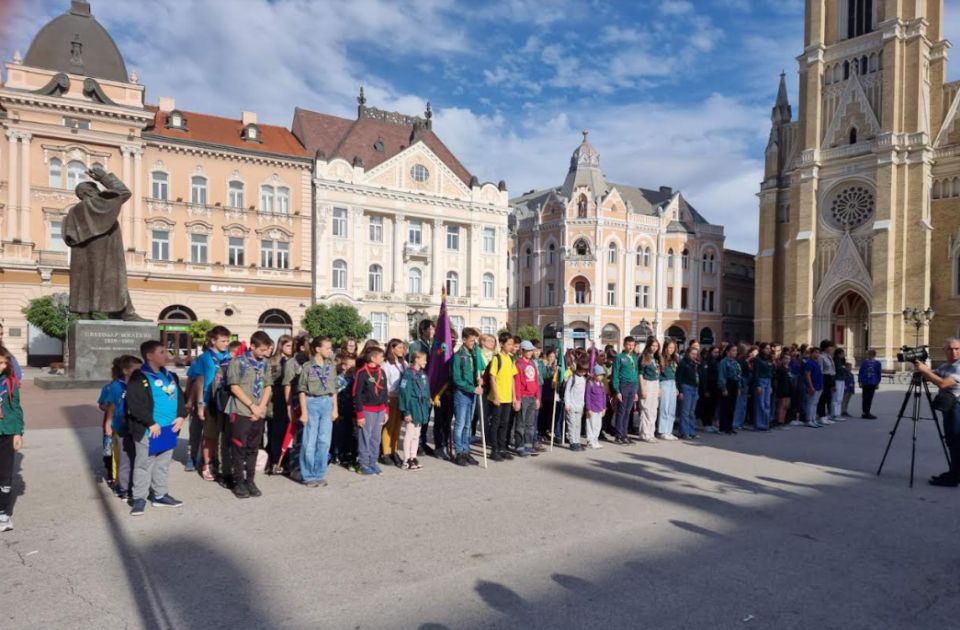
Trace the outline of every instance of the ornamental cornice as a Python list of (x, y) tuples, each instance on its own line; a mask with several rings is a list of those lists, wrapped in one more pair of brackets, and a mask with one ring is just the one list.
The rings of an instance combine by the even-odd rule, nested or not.
[(824, 52), (823, 59), (826, 63), (846, 59), (847, 57), (860, 56), (864, 53), (879, 51), (882, 47), (883, 41), (882, 32), (878, 31), (874, 31), (873, 33), (855, 38), (844, 40), (833, 45)]
[(0, 89), (0, 103), (11, 103), (53, 110), (87, 114), (122, 120), (137, 121), (146, 124), (154, 119), (154, 115), (151, 111), (117, 105), (111, 106), (98, 103), (70, 100), (57, 97), (50, 97), (10, 88)]
[(146, 133), (142, 136), (145, 141), (161, 150), (169, 151), (177, 154), (219, 158), (233, 162), (238, 161), (248, 163), (271, 165), (307, 171), (311, 169), (312, 161), (308, 158), (299, 158), (282, 156), (277, 154), (250, 152), (241, 152), (225, 145), (201, 144), (193, 142), (181, 142), (162, 136)]
[(510, 208), (506, 206), (496, 206), (492, 204), (481, 204), (474, 202), (458, 200), (414, 193), (407, 193), (396, 190), (375, 188), (354, 184), (350, 184), (315, 178), (314, 183), (317, 189), (366, 197), (463, 210), (507, 217), (510, 213)]

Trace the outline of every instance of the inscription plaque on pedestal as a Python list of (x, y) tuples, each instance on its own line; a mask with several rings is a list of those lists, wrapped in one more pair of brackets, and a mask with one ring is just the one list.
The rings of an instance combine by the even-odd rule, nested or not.
[(160, 333), (156, 324), (149, 322), (129, 322), (117, 320), (80, 320), (70, 325), (67, 336), (68, 375), (80, 380), (97, 379), (109, 380), (112, 362), (117, 355), (127, 354), (140, 357), (140, 344), (151, 339), (160, 340)]

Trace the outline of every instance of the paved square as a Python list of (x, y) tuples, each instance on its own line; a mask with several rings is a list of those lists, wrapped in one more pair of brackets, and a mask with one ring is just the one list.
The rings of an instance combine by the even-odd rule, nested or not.
[(874, 476), (902, 391), (879, 394), (880, 421), (853, 420), (819, 430), (797, 428), (773, 433), (705, 436), (696, 443), (662, 443), (579, 453), (562, 450), (533, 459), (492, 465), (488, 471), (459, 468), (427, 458), (423, 472), (388, 471), (370, 480), (334, 467), (328, 488), (308, 490), (282, 478), (262, 478), (263, 498), (241, 501), (175, 466), (170, 491), (187, 504), (180, 510), (150, 509), (138, 520), (95, 479), (99, 440), (92, 392), (44, 394), (26, 386), (30, 423), (67, 426), (27, 432), (21, 467), (26, 489), (13, 511), (17, 529), (1, 536), (0, 624), (5, 628), (552, 628), (948, 628), (960, 612), (960, 549), (956, 546), (958, 491), (927, 487), (925, 478), (945, 468), (931, 424), (920, 427), (917, 487), (908, 490), (909, 424), (901, 429), (882, 478)]

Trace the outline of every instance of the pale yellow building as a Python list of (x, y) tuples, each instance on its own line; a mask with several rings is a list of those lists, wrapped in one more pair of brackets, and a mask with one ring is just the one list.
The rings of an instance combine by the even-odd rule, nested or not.
[(678, 192), (668, 187), (650, 189), (608, 182), (600, 167), (600, 156), (583, 131), (583, 142), (574, 150), (563, 185), (528, 192), (512, 200), (513, 238), (511, 312), (512, 326), (532, 325), (541, 330), (546, 344), (554, 341), (561, 330), (565, 347), (589, 347), (590, 342), (619, 346), (623, 337), (669, 336), (681, 342), (697, 339), (708, 345), (720, 341), (723, 299), (721, 278), (724, 227), (711, 224)]
[(6, 346), (26, 359), (29, 339), (33, 355), (57, 354), (56, 348), (28, 327), (21, 310), (33, 297), (68, 291), (68, 250), (60, 237), (63, 217), (76, 199), (73, 189), (97, 163), (120, 177), (134, 193), (121, 215), (132, 302), (141, 315), (159, 321), (167, 346), (175, 356), (187, 356), (190, 344), (185, 329), (193, 319), (207, 319), (224, 324), (244, 338), (260, 327), (276, 335), (297, 329), (311, 297), (311, 178), (313, 162), (306, 150), (286, 128), (259, 124), (256, 115), (247, 111), (233, 120), (179, 109), (171, 98), (161, 98), (158, 107), (144, 104), (144, 86), (128, 73), (122, 56), (85, 1), (73, 0), (70, 9), (40, 30), (25, 57), (9, 61), (0, 90), (0, 269), (0, 313)]
[(943, 37), (943, 0), (814, 0), (807, 2), (804, 48), (799, 58), (800, 116), (793, 122), (784, 78), (773, 111), (771, 136), (766, 152), (766, 175), (760, 191), (760, 247), (757, 261), (756, 324), (759, 338), (789, 342), (815, 342), (831, 338), (859, 360), (868, 348), (875, 348), (886, 365), (892, 365), (898, 346), (914, 343), (914, 328), (905, 325), (901, 313), (905, 307), (933, 307), (937, 312), (928, 335), (933, 344), (958, 333), (960, 309), (960, 132), (957, 128), (960, 83), (945, 83), (948, 43)]

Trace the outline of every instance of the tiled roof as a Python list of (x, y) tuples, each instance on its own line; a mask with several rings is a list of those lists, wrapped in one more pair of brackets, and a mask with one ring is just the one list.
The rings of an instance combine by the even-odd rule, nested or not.
[[(469, 187), (473, 177), (433, 131), (424, 126), (428, 121), (394, 114), (391, 121), (362, 115), (353, 120), (311, 111), (299, 107), (295, 110), (292, 128), (292, 132), (312, 154), (319, 150), (327, 159), (342, 158), (352, 163), (356, 157), (361, 160), (364, 168), (369, 170), (390, 159), (420, 140)], [(418, 134), (414, 140), (415, 123), (421, 125)]]
[(145, 130), (145, 134), (167, 138), (204, 144), (228, 147), (246, 151), (285, 155), (300, 158), (309, 157), (313, 154), (307, 151), (290, 131), (284, 127), (257, 123), (259, 129), (261, 142), (246, 141), (242, 137), (244, 126), (240, 120), (181, 110), (175, 110), (184, 115), (186, 130), (167, 128), (167, 113), (159, 111), (157, 107), (148, 105), (147, 109), (155, 113), (154, 123)]

